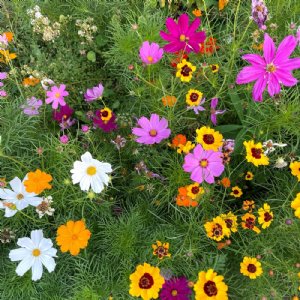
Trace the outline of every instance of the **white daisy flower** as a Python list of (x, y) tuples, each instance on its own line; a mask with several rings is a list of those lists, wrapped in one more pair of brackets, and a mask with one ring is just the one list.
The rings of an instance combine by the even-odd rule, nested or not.
[(31, 205), (36, 207), (38, 205), (42, 202), (42, 198), (37, 196), (35, 193), (28, 193), (25, 188), (24, 184), (23, 184), (27, 177), (24, 178), (22, 182), (18, 177), (13, 178), (9, 183), (12, 190), (8, 189), (0, 189), (0, 199), (5, 200), (0, 202), (0, 209), (5, 209), (5, 217), (10, 217), (16, 214), (18, 210), (22, 210)]
[(17, 244), (22, 248), (15, 249), (10, 251), (9, 255), (10, 261), (20, 261), (16, 269), (16, 273), (20, 276), (22, 276), (30, 269), (32, 269), (32, 280), (35, 281), (39, 280), (42, 276), (43, 270), (43, 264), (50, 273), (54, 270), (56, 265), (55, 261), (52, 257), (56, 257), (57, 250), (53, 248), (53, 244), (51, 240), (43, 237), (43, 230), (35, 230), (31, 232), (31, 239), (27, 237), (19, 238)]
[(110, 164), (105, 162), (101, 162), (97, 160), (92, 158), (92, 155), (88, 152), (87, 152), (81, 156), (81, 161), (75, 161), (73, 168), (71, 171), (73, 184), (79, 183), (82, 191), (88, 191), (90, 187), (96, 193), (100, 193), (104, 189), (104, 185), (107, 186), (110, 180), (109, 176), (106, 174), (112, 172), (112, 168)]

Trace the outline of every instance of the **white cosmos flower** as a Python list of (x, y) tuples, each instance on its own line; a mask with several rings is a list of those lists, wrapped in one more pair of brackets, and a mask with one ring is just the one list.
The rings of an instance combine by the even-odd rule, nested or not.
[(92, 158), (92, 155), (88, 152), (87, 152), (81, 156), (81, 161), (75, 161), (73, 168), (71, 171), (73, 184), (79, 183), (82, 191), (88, 191), (90, 186), (95, 193), (100, 193), (104, 189), (104, 185), (108, 185), (110, 179), (107, 173), (112, 172), (112, 168), (109, 163), (101, 162), (97, 160)]
[(43, 230), (33, 230), (31, 233), (31, 238), (25, 237), (18, 239), (17, 244), (22, 248), (15, 249), (10, 251), (9, 255), (10, 261), (20, 261), (16, 269), (16, 273), (20, 276), (22, 276), (30, 269), (32, 269), (32, 280), (34, 281), (38, 280), (42, 277), (43, 269), (43, 264), (50, 273), (55, 269), (56, 264), (53, 257), (56, 257), (57, 250), (53, 248), (53, 244), (51, 239), (47, 239), (43, 237)]
[(42, 198), (37, 196), (35, 193), (28, 193), (25, 188), (23, 183), (27, 178), (26, 176), (22, 182), (18, 177), (16, 177), (9, 182), (11, 189), (0, 189), (0, 199), (5, 200), (0, 202), (0, 208), (5, 209), (5, 217), (10, 217), (16, 214), (18, 210), (22, 210), (30, 205), (35, 206), (39, 205), (42, 201)]
[(275, 168), (279, 168), (280, 169), (286, 167), (288, 164), (284, 159), (283, 157), (281, 157), (277, 158), (277, 159), (274, 166)]
[(268, 141), (263, 142), (263, 146), (266, 150), (265, 149), (264, 154), (266, 154), (266, 155), (275, 151), (276, 149), (276, 147), (286, 147), (287, 145), (288, 144), (279, 143), (275, 143), (271, 140), (266, 140)]

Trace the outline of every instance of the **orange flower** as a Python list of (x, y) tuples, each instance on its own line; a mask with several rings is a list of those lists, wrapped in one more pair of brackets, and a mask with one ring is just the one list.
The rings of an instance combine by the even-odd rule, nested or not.
[(224, 177), (220, 182), (221, 183), (223, 187), (228, 188), (230, 187), (231, 183), (229, 178), (228, 177)]
[(224, 9), (224, 7), (228, 4), (229, 0), (219, 0), (219, 9), (220, 11)]
[(185, 187), (180, 187), (178, 190), (178, 195), (176, 199), (176, 204), (179, 206), (191, 207), (190, 206), (194, 207), (198, 206), (198, 202), (193, 200), (193, 199), (188, 196), (187, 195), (187, 188)]
[(188, 59), (188, 55), (183, 52), (184, 51), (180, 51), (175, 53), (175, 57), (176, 58), (172, 59), (171, 64), (172, 67), (177, 68), (177, 64), (181, 62), (184, 59), (188, 60), (186, 59)]
[(51, 175), (41, 171), (41, 170), (38, 169), (34, 172), (29, 172), (27, 175), (27, 180), (24, 181), (24, 185), (27, 192), (31, 193), (32, 192), (36, 194), (40, 194), (42, 192), (46, 189), (51, 189), (52, 187), (53, 186), (48, 183), (52, 181), (52, 179), (53, 179)]
[(194, 9), (192, 12), (194, 16), (198, 17), (202, 16), (202, 11), (198, 9)]
[(5, 35), (8, 42), (11, 42), (13, 39), (13, 33), (11, 32), (4, 32), (3, 35)]
[(177, 100), (175, 96), (166, 96), (162, 97), (162, 102), (164, 106), (173, 107), (175, 104)]
[(88, 244), (88, 241), (92, 233), (87, 229), (83, 220), (78, 221), (69, 221), (64, 225), (59, 226), (57, 230), (57, 235), (56, 240), (58, 245), (59, 245), (62, 252), (67, 252), (69, 251), (71, 255), (75, 256), (79, 254), (80, 250), (86, 248)]
[(172, 147), (174, 147), (174, 148), (179, 146), (180, 145), (185, 145), (187, 141), (186, 136), (181, 134), (179, 134), (175, 136), (172, 140)]
[(198, 52), (202, 54), (206, 54), (210, 55), (214, 53), (214, 52), (220, 48), (217, 44), (216, 46), (217, 39), (213, 38), (214, 37), (209, 37), (209, 38), (204, 41), (206, 42), (200, 43), (200, 52)]
[(31, 77), (24, 78), (22, 82), (22, 85), (26, 87), (29, 86), (36, 86), (40, 81), (39, 79), (31, 76)]
[(0, 62), (6, 63), (6, 64), (11, 60), (15, 59), (18, 56), (14, 53), (10, 53), (9, 50), (0, 50)]
[(253, 43), (252, 48), (256, 50), (260, 50), (259, 51), (263, 50), (263, 43), (259, 44), (256, 44), (258, 45), (254, 44)]

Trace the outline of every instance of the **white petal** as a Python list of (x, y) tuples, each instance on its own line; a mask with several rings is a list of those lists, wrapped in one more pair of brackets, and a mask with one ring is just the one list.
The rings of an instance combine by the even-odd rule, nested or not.
[(109, 181), (109, 177), (106, 173), (102, 172), (100, 172), (97, 174), (101, 180), (101, 182), (102, 182), (106, 185), (108, 185)]
[(84, 176), (80, 182), (80, 187), (82, 191), (88, 191), (91, 183), (91, 179), (90, 176), (86, 175), (87, 176)]
[(37, 206), (43, 201), (43, 198), (39, 197), (27, 197), (23, 199), (28, 203), (28, 204), (36, 207)]
[(91, 154), (89, 153), (91, 152), (87, 152), (81, 156), (82, 163), (83, 162), (87, 163), (91, 162), (92, 158), (93, 159)]
[(57, 253), (57, 249), (53, 248), (51, 248), (43, 252), (43, 254), (48, 256), (57, 257), (56, 255)]
[(102, 170), (106, 173), (110, 173), (112, 172), (112, 168), (111, 164), (107, 163), (102, 163), (101, 161), (101, 166)]
[(42, 252), (43, 254), (44, 252), (45, 251), (49, 249), (53, 246), (53, 244), (51, 240), (52, 239), (46, 238), (48, 239), (44, 238), (40, 241), (39, 246), (39, 248)]
[(39, 245), (41, 241), (43, 238), (43, 231), (41, 230), (35, 230), (31, 231), (31, 239), (35, 248), (39, 248)]
[(29, 205), (27, 201), (24, 201), (24, 199), (22, 200), (14, 201), (15, 204), (17, 209), (21, 211), (22, 210), (28, 207), (28, 205)]
[(6, 200), (11, 200), (16, 198), (16, 193), (8, 189), (0, 189), (0, 198)]
[(31, 239), (27, 237), (22, 237), (24, 238), (19, 238), (17, 242), (17, 246), (18, 245), (23, 248), (30, 249), (28, 250), (32, 250), (34, 249), (34, 245), (32, 240)]
[(21, 180), (17, 177), (16, 177), (9, 182), (11, 187), (14, 192), (19, 193), (22, 191), (23, 184), (22, 184)]
[(82, 171), (86, 169), (87, 164), (80, 161), (75, 161), (74, 163), (73, 170), (72, 168), (71, 173), (76, 173)]
[(85, 172), (80, 171), (78, 172), (74, 172), (74, 174), (72, 176), (72, 180), (73, 184), (75, 184), (79, 183), (86, 174)]
[(40, 259), (35, 259), (35, 260), (32, 266), (32, 280), (35, 281), (39, 280), (42, 276), (43, 270), (42, 263)]
[(20, 276), (23, 276), (32, 266), (34, 262), (34, 260), (31, 255), (22, 260), (18, 265), (16, 269), (16, 273)]
[(48, 271), (50, 273), (54, 271), (56, 265), (55, 261), (51, 256), (45, 255), (41, 255), (40, 257), (41, 261)]
[(25, 259), (25, 257), (30, 256), (31, 256), (31, 251), (25, 248), (20, 248), (12, 250), (11, 250), (9, 254), (9, 257), (11, 261), (19, 261)]
[(15, 215), (18, 211), (19, 210), (13, 210), (9, 208), (6, 207), (5, 211), (5, 215), (3, 216), (7, 217), (11, 217)]
[(103, 184), (101, 180), (98, 176), (93, 176), (91, 182), (91, 186), (92, 190), (96, 193), (101, 193), (101, 192), (104, 188)]

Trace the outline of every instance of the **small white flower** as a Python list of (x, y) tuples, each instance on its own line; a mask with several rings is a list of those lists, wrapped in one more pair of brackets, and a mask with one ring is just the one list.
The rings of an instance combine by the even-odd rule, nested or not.
[(10, 261), (21, 261), (16, 268), (16, 272), (19, 276), (23, 276), (29, 269), (32, 269), (32, 280), (35, 281), (39, 280), (42, 276), (43, 270), (43, 264), (50, 273), (54, 271), (56, 265), (55, 261), (52, 257), (56, 257), (57, 250), (53, 248), (53, 244), (51, 239), (47, 239), (43, 237), (43, 230), (35, 230), (31, 232), (31, 239), (27, 237), (19, 238), (17, 244), (22, 248), (15, 249), (10, 251), (9, 255)]
[(112, 172), (112, 168), (109, 163), (101, 162), (97, 160), (92, 158), (92, 155), (88, 152), (87, 152), (81, 156), (81, 161), (75, 161), (73, 168), (71, 171), (73, 184), (79, 183), (82, 191), (88, 191), (90, 186), (95, 193), (100, 193), (104, 189), (104, 185), (108, 185), (110, 180), (107, 174)]
[(275, 151), (276, 149), (276, 147), (282, 147), (280, 148), (287, 146), (287, 144), (279, 143), (275, 143), (271, 140), (268, 140), (263, 143), (263, 147), (267, 149), (264, 151), (264, 155), (265, 153), (266, 155)]
[(53, 203), (52, 196), (47, 196), (49, 197), (43, 197), (43, 201), (36, 207), (36, 211), (39, 215), (39, 218), (41, 218), (45, 215), (48, 214), (46, 215), (52, 216), (55, 210), (55, 209), (51, 207), (52, 201)]
[(42, 202), (42, 198), (37, 196), (35, 193), (28, 193), (25, 188), (24, 182), (27, 178), (26, 176), (22, 182), (17, 176), (9, 182), (12, 190), (8, 189), (0, 189), (0, 199), (5, 200), (0, 202), (0, 209), (5, 209), (5, 217), (10, 217), (16, 214), (18, 210), (22, 210), (31, 205), (36, 207), (38, 205)]
[(279, 157), (276, 161), (276, 162), (274, 166), (275, 168), (279, 168), (280, 169), (286, 167), (288, 164), (284, 159), (283, 157)]

